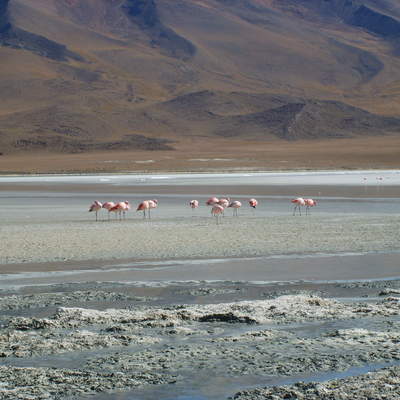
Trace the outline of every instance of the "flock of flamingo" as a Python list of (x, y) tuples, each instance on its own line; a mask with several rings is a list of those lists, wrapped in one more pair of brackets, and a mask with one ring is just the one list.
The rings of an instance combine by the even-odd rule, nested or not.
[[(131, 208), (129, 201), (124, 201), (116, 203), (110, 201), (102, 203), (96, 199), (91, 205), (88, 212), (95, 212), (96, 220), (98, 222), (98, 212), (102, 209), (108, 210), (108, 219), (110, 219), (110, 214), (113, 213), (121, 220), (126, 218), (126, 214)], [(238, 216), (238, 211), (242, 204), (240, 201), (231, 201), (230, 197), (224, 198), (210, 197), (205, 204), (211, 207), (211, 215), (215, 217), (218, 225), (219, 223), (219, 217), (223, 216), (226, 208), (233, 208), (233, 216)], [(301, 217), (301, 208), (306, 206), (306, 215), (310, 215), (310, 208), (316, 206), (317, 202), (310, 198), (306, 199), (302, 198), (296, 198), (290, 201), (294, 204), (293, 215), (295, 217), (297, 209)], [(153, 199), (151, 200), (145, 200), (139, 203), (136, 211), (143, 211), (143, 218), (151, 218), (151, 209), (155, 209), (158, 205), (158, 199)], [(248, 202), (250, 207), (254, 210), (258, 205), (258, 201), (254, 198), (248, 199)], [(192, 210), (198, 208), (200, 204), (198, 200), (190, 200), (189, 205)]]

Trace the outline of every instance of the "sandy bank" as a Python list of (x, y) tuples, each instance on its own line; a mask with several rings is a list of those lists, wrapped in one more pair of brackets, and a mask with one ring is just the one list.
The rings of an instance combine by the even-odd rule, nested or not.
[(0, 264), (17, 263), (101, 259), (111, 260), (132, 258), (141, 259), (159, 259), (213, 257), (258, 256), (278, 254), (326, 253), (381, 251), (400, 250), (398, 235), (400, 228), (400, 216), (337, 216), (327, 216), (297, 217), (287, 216), (232, 218), (226, 218), (218, 226), (213, 218), (188, 218), (145, 221), (138, 219), (119, 222), (83, 222), (32, 224), (15, 224), (3, 225), (0, 234), (2, 249), (0, 256)]

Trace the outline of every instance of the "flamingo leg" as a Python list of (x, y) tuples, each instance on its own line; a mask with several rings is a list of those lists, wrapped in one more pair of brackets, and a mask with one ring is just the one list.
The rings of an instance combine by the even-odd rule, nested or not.
[(148, 217), (150, 220), (151, 216), (151, 213), (149, 208), (148, 213)]

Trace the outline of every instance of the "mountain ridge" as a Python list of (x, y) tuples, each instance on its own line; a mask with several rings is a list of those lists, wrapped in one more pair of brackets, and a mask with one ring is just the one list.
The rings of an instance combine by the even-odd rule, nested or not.
[(346, 0), (201, 0), (0, 0), (0, 55), (3, 61), (0, 67), (0, 152), (7, 155), (22, 152), (91, 152), (106, 150), (178, 151), (194, 138), (205, 138), (210, 141), (254, 140), (267, 147), (272, 140), (296, 141), (301, 140), (352, 138), (397, 135), (400, 130), (400, 60), (394, 51), (396, 39), (400, 34), (400, 10), (394, 0), (382, 0), (378, 2)]

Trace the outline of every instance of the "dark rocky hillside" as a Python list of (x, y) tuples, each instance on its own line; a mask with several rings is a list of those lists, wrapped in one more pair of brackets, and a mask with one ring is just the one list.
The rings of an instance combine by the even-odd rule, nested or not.
[(68, 58), (81, 59), (78, 55), (67, 50), (66, 46), (57, 43), (42, 36), (31, 33), (13, 26), (8, 12), (9, 0), (0, 0), (0, 45), (10, 47), (15, 49), (19, 49), (31, 51), (41, 56), (47, 57), (54, 60), (61, 61), (67, 61)]
[(123, 3), (122, 7), (133, 21), (135, 23), (147, 34), (151, 41), (151, 45), (159, 47), (169, 55), (180, 58), (188, 58), (194, 55), (196, 49), (194, 45), (189, 41), (175, 33), (173, 30), (167, 27), (160, 21), (155, 0), (127, 0)]

